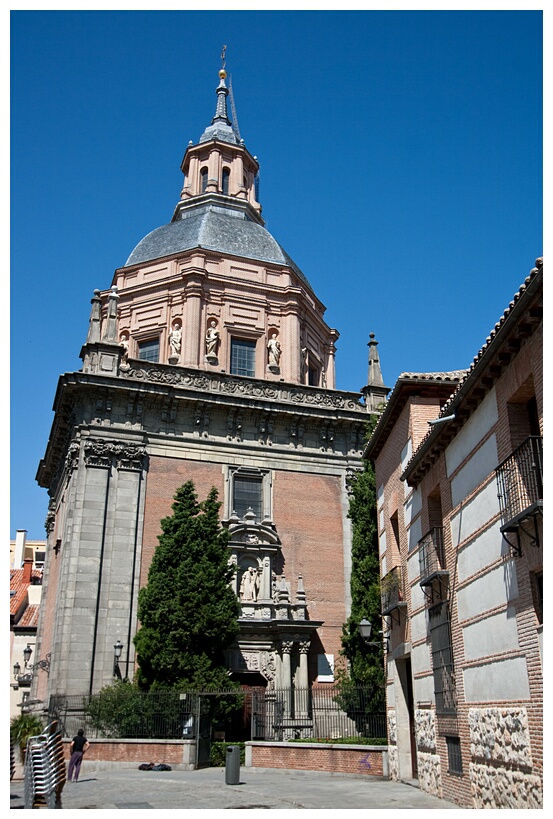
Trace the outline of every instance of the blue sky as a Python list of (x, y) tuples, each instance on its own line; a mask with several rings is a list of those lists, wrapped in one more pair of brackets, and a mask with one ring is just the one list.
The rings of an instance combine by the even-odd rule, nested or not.
[(11, 534), (24, 527), (30, 538), (43, 538), (48, 496), (34, 481), (53, 421), (52, 406), (59, 374), (80, 368), (93, 290), (109, 288), (114, 273), (144, 234), (170, 221), (183, 182), (179, 168), (188, 140), (196, 141), (214, 114), (222, 44), (227, 44), (227, 70), (231, 76), (241, 135), (261, 165), (261, 199), (266, 226), (304, 272), (327, 309), (326, 322), (340, 332), (336, 361), (338, 389), (358, 391), (366, 382), (369, 332), (376, 333), (386, 385), (392, 387), (401, 371), (440, 371), (467, 367), (542, 251), (542, 20), (541, 11), (228, 11), (14, 11), (11, 20)]

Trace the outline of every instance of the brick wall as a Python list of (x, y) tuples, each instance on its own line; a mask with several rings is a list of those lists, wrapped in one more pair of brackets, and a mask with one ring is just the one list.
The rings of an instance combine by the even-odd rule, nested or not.
[(339, 477), (294, 472), (276, 471), (273, 480), (273, 518), (282, 542), (283, 568), (286, 579), (291, 584), (292, 598), (295, 596), (298, 575), (302, 575), (308, 602), (308, 611), (310, 620), (323, 620), (324, 624), (318, 631), (321, 642), (320, 652), (334, 654), (336, 659), (341, 647), (340, 641), (342, 625), (346, 618), (342, 512), (341, 503), (341, 486)]
[(223, 501), (223, 478), (221, 465), (207, 462), (152, 456), (149, 463), (149, 469), (147, 478), (142, 555), (140, 574), (140, 588), (147, 583), (148, 572), (154, 552), (158, 544), (158, 537), (161, 533), (160, 520), (172, 514), (171, 508), (176, 490), (190, 479), (194, 482), (198, 500), (204, 500), (213, 486), (219, 491), (219, 500)]
[[(387, 754), (387, 746), (350, 746), (301, 743), (295, 745), (291, 743), (246, 743), (251, 749), (251, 766), (258, 768), (275, 768), (297, 770), (311, 770), (332, 773), (357, 774), (368, 776), (383, 777), (387, 765), (384, 758)], [(247, 750), (247, 762), (250, 757)]]
[[(191, 740), (127, 740), (105, 739), (89, 739), (90, 746), (85, 754), (83, 764), (100, 761), (104, 762), (135, 763), (137, 767), (143, 763), (162, 763), (172, 765), (179, 765), (187, 758)], [(68, 762), (70, 755), (69, 749), (71, 740), (65, 738), (63, 742), (64, 752), (64, 757)]]

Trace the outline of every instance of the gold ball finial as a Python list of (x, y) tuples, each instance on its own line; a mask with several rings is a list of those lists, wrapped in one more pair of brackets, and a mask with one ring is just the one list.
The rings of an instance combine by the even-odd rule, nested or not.
[(223, 69), (222, 68), (219, 72), (219, 77), (224, 80), (227, 76), (227, 72)]

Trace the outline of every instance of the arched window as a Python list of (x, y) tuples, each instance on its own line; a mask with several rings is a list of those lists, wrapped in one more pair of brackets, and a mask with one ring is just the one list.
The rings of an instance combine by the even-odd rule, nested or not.
[(201, 188), (201, 193), (205, 192), (207, 188), (208, 178), (208, 169), (204, 167), (205, 168), (202, 168), (200, 172)]
[(227, 168), (223, 168), (222, 175), (222, 193), (225, 195), (229, 195), (229, 186), (230, 170)]

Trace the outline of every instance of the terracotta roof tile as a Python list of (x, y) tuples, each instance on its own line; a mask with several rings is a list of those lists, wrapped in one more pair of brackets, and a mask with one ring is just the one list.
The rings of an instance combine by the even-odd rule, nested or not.
[[(24, 569), (10, 569), (10, 592), (16, 592), (10, 595), (10, 615), (16, 615), (24, 603), (27, 595), (27, 589), (30, 584), (23, 580)], [(38, 580), (43, 576), (41, 570), (32, 570), (31, 577)]]
[(17, 623), (17, 627), (33, 628), (34, 627), (36, 628), (38, 624), (39, 606), (38, 604), (34, 604), (28, 606), (22, 616)]

